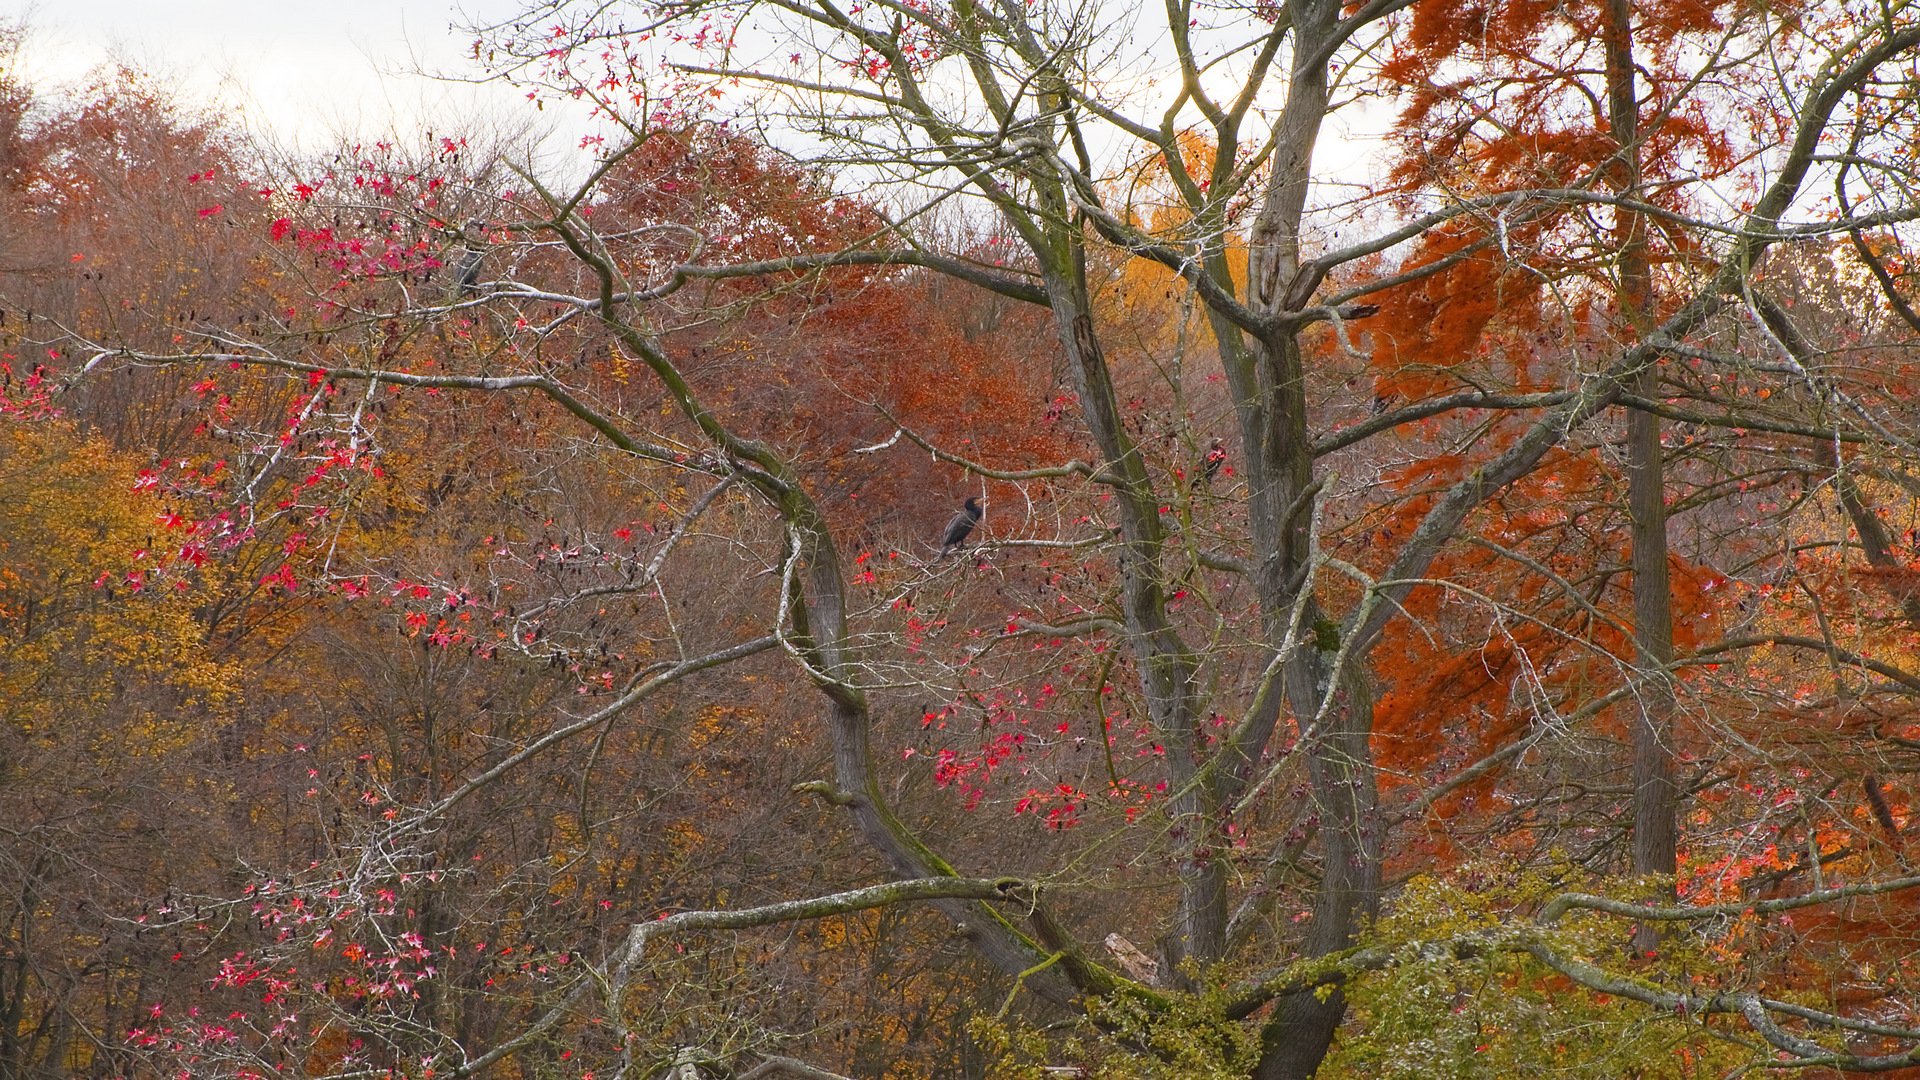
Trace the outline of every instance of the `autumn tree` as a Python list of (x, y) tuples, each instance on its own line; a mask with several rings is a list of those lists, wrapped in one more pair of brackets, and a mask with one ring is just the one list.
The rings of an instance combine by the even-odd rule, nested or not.
[[(294, 388), (288, 443), (346, 430), (320, 474), (394, 467), (454, 492), (477, 457), (573, 478), (562, 496), (501, 484), (500, 527), (439, 545), (437, 578), (379, 553), (321, 571), (342, 597), (372, 600), (423, 655), (552, 664), (584, 705), (532, 695), (478, 747), (429, 746), (421, 772), (364, 784), (350, 888), (289, 874), (257, 908), (269, 949), (221, 987), (289, 989), (294, 956), (322, 932), (278, 929), (330, 887), (328, 927), (355, 928), (328, 1022), (306, 1030), (315, 1069), (462, 1070), (579, 1056), (636, 1071), (781, 1061), (774, 1044), (674, 995), (689, 986), (749, 998), (751, 981), (665, 956), (666, 941), (931, 903), (1007, 986), (1006, 1004), (973, 1028), (1003, 1070), (1069, 1060), (1132, 1074), (1282, 1077), (1396, 1071), (1424, 1037), (1456, 1063), (1571, 1057), (1594, 1076), (1781, 1063), (1885, 1071), (1919, 1044), (1899, 964), (1866, 1002), (1828, 992), (1899, 919), (1846, 917), (1916, 886), (1896, 864), (1907, 809), (1889, 761), (1842, 791), (1830, 761), (1860, 744), (1897, 757), (1910, 693), (1907, 510), (1903, 157), (1916, 141), (1905, 96), (1920, 26), (1906, 5), (1833, 5), (1792, 14), (1743, 5), (1288, 3), (1255, 12), (1172, 3), (1148, 45), (1136, 11), (1100, 6), (782, 3), (547, 6), (482, 32), (476, 53), (536, 92), (590, 101), (618, 136), (579, 185), (497, 177), (448, 189), (368, 155), (260, 210), (261, 227), (316, 291), (263, 325), (170, 342), (70, 319), (37, 339), (103, 376), (140, 365)], [(573, 942), (504, 991), (493, 969), (427, 970), (473, 909), (423, 930), (451, 817), (560, 762), (645, 756), (640, 715), (706, 675), (806, 684), (822, 759), (785, 780), (861, 840), (879, 883), (782, 880), (756, 903), (619, 893), (604, 945)], [(977, 545), (945, 561), (907, 526), (904, 474), (993, 495)], [(966, 286), (1045, 318), (1052, 340), (981, 350), (925, 300)], [(1373, 94), (1402, 95), (1387, 156), (1334, 182), (1319, 161), (1330, 123)], [(290, 1049), (171, 1033), (167, 1049), (243, 1071)], [(1671, 1041), (1627, 1065), (1584, 1033), (1646, 1023)], [(960, 237), (918, 227), (915, 214), (955, 198), (997, 225)], [(783, 163), (690, 104), (717, 101), (810, 166)], [(500, 1021), (464, 1028), (434, 1006), (438, 980)], [(1479, 984), (1522, 991), (1442, 1018), (1432, 1006)], [(838, 191), (827, 169), (899, 192), (892, 210)], [(433, 706), (475, 729), (489, 705), (454, 692)], [(622, 838), (594, 850), (659, 860), (672, 853)], [(1874, 311), (1870, 338), (1848, 337), (1845, 311)], [(571, 894), (528, 860), (511, 876)]]

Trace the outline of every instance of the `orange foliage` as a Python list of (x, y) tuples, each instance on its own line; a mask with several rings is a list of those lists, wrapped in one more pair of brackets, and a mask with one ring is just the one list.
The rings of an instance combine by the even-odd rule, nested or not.
[(1376, 394), (1415, 400), (1444, 391), (1454, 385), (1453, 369), (1478, 367), (1488, 358), (1487, 331), (1496, 325), (1520, 331), (1538, 322), (1539, 278), (1502, 257), (1483, 232), (1465, 227), (1426, 234), (1406, 270), (1457, 260), (1445, 271), (1381, 293), (1379, 315), (1368, 324), (1376, 342), (1372, 362), (1376, 375)]
[[(1593, 453), (1557, 452), (1469, 522), (1468, 529), (1485, 543), (1455, 543), (1434, 564), (1428, 576), (1462, 585), (1421, 584), (1402, 602), (1406, 617), (1390, 625), (1380, 647), (1382, 690), (1376, 708), (1373, 740), (1385, 787), (1426, 784), (1439, 771), (1455, 771), (1501, 749), (1565, 705), (1592, 699), (1618, 687), (1634, 659), (1626, 550), (1610, 521), (1624, 482)], [(1675, 645), (1683, 652), (1694, 649), (1714, 631), (1718, 609), (1718, 574), (1676, 556), (1670, 557)], [(1471, 462), (1459, 456), (1439, 456), (1407, 467), (1388, 479), (1410, 492), (1365, 534), (1388, 538), (1411, 529), (1442, 486), (1464, 474)], [(1439, 821), (1465, 813), (1502, 781), (1497, 769), (1452, 793), (1432, 809)], [(1532, 569), (1542, 565), (1565, 580), (1578, 578), (1587, 595), (1570, 597), (1562, 584)], [(1617, 566), (1595, 589), (1588, 567)], [(1487, 614), (1486, 600), (1499, 604), (1499, 615)]]

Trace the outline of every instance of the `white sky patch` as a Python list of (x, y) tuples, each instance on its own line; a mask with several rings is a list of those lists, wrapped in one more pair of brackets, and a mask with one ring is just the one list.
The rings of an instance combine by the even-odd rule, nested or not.
[(521, 91), (502, 85), (435, 80), (431, 72), (469, 80), (482, 74), (471, 58), (472, 35), (454, 25), (509, 14), (522, 5), (512, 0), (356, 0), (51, 0), (12, 15), (29, 27), (24, 72), (40, 92), (79, 85), (101, 64), (124, 63), (152, 75), (190, 107), (216, 107), (244, 128), (290, 150), (319, 154), (340, 144), (431, 130), (436, 134), (531, 129), (546, 134), (542, 148), (551, 155), (568, 155), (588, 129), (584, 120), (554, 111), (536, 112)]

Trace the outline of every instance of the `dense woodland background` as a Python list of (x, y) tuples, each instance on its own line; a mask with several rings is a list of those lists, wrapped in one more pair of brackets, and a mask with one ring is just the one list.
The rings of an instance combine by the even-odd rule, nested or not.
[[(1328, 0), (1142, 8), (1036, 0), (675, 0), (656, 6), (549, 1), (472, 34), (478, 75), (516, 80), (537, 109), (590, 108), (604, 127), (574, 171), (537, 168), (500, 129), (374, 134), (313, 161), (277, 158), (136, 70), (45, 88), (18, 76), (30, 28), (6, 30), (0, 81), (0, 1077), (1263, 1077), (1920, 1075), (1920, 881), (1910, 864), (1920, 740), (1920, 326), (1911, 223), (1920, 215), (1920, 13), (1910, 3)], [(966, 495), (989, 503), (966, 547), (939, 558), (940, 532)]]

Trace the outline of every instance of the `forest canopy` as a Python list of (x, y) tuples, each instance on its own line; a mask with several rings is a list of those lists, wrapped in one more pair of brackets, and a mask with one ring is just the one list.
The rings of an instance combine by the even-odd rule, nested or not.
[(1054, 0), (540, 0), (509, 20), (469, 27), (475, 71), (598, 124), (575, 169), (544, 167), (481, 129), (366, 138), (313, 157), (277, 155), (133, 69), (48, 88), (19, 74), (27, 27), (0, 37), (0, 564), (0, 1077), (447, 1078), (1226, 1077), (1920, 1075), (1920, 880), (1909, 860), (1920, 759), (1920, 310), (1908, 241), (1920, 242), (1920, 10), (1905, 2), (1287, 0), (1145, 8)]

